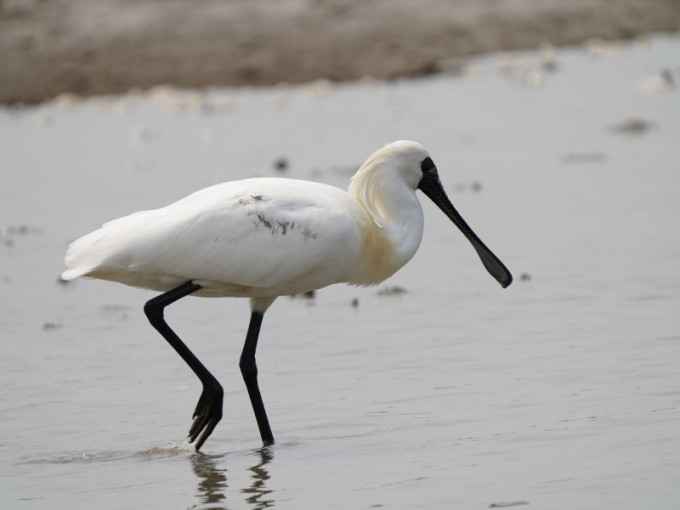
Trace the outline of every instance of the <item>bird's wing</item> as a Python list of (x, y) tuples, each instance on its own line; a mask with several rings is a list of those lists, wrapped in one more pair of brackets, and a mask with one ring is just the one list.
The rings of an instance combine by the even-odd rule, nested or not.
[(72, 243), (67, 253), (67, 270), (62, 277), (93, 276), (151, 288), (161, 288), (173, 282), (192, 280), (205, 285), (220, 283), (242, 288), (273, 289), (277, 292), (290, 293), (320, 287), (346, 279), (358, 253), (360, 240), (356, 221), (365, 221), (363, 209), (354, 199), (340, 189), (316, 183), (286, 179), (248, 179), (213, 186), (197, 192), (164, 208), (136, 213), (105, 224), (102, 228)]

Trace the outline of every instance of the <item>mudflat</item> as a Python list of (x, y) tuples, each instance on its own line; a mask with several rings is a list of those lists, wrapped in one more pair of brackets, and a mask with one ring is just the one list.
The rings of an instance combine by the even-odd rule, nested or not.
[(369, 76), (384, 79), (438, 72), (442, 61), (493, 51), (534, 48), (543, 43), (558, 45), (578, 44), (589, 38), (626, 39), (647, 33), (677, 30), (680, 25), (680, 2), (676, 0), (543, 0), (539, 2), (532, 0), (380, 0), (365, 2), (354, 0), (247, 0), (186, 2), (178, 0), (50, 0), (3, 0), (0, 4), (0, 103), (36, 103), (66, 92), (82, 95), (113, 94), (165, 84), (188, 88), (218, 86), (269, 85), (281, 82), (300, 83), (321, 79), (344, 81)]

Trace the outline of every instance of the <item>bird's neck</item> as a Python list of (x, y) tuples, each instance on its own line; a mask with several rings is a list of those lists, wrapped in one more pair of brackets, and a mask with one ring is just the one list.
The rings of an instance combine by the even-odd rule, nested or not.
[(394, 248), (394, 253), (398, 259), (401, 267), (412, 258), (421, 243), (423, 231), (423, 214), (421, 205), (414, 191), (402, 185), (395, 189), (385, 189), (381, 196), (384, 200), (379, 199), (380, 223), (387, 237)]
[(358, 186), (350, 187), (350, 192), (362, 205), (370, 219), (362, 229), (363, 242), (361, 258), (359, 284), (366, 285), (377, 284), (390, 276), (404, 265), (413, 257), (421, 242), (423, 230), (423, 211), (414, 190), (409, 188), (405, 183), (382, 177), (378, 174), (374, 174)]

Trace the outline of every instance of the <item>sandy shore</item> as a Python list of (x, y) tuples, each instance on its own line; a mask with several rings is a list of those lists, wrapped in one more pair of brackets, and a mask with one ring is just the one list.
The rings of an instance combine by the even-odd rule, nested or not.
[(317, 79), (350, 80), (369, 75), (380, 78), (436, 73), (439, 61), (492, 51), (531, 48), (546, 42), (558, 45), (579, 43), (589, 38), (624, 39), (645, 33), (677, 30), (680, 25), (680, 0), (541, 0), (425, 0), (418, 2), (406, 0), (282, 0), (274, 3), (266, 0), (202, 0), (199, 4), (178, 0), (0, 0), (0, 103), (39, 102), (65, 92), (88, 95), (124, 92), (134, 87), (147, 88), (164, 83), (182, 87), (265, 85), (281, 82), (298, 83)]

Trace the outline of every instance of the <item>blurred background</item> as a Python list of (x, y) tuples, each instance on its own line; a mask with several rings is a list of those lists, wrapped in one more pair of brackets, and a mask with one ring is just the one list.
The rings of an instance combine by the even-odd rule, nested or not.
[(183, 87), (262, 85), (309, 82), (317, 79), (350, 80), (366, 76), (382, 78), (431, 74), (446, 67), (447, 60), (488, 52), (535, 48), (542, 44), (565, 45), (579, 44), (593, 37), (608, 40), (629, 39), (642, 34), (677, 30), (680, 25), (680, 2), (673, 0), (426, 0), (415, 2), (407, 0), (279, 0), (203, 0), (196, 2), (177, 0), (1, 0), (0, 5), (0, 103), (38, 102), (68, 91), (80, 95), (120, 93), (165, 84)]

